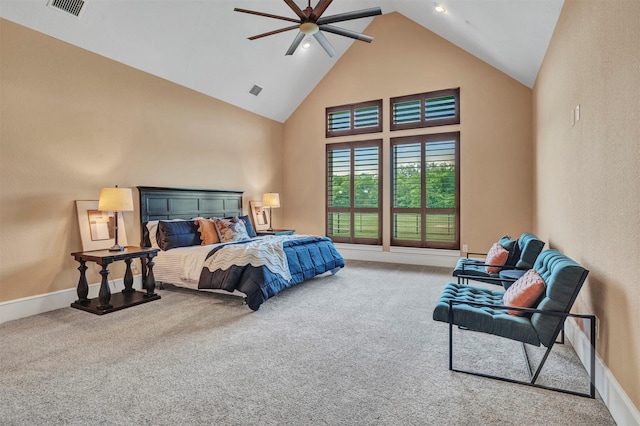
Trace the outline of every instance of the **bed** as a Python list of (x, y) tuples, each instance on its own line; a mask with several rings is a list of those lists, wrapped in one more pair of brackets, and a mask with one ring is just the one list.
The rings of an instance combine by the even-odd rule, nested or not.
[[(224, 292), (243, 296), (248, 307), (255, 311), (267, 300), (287, 288), (328, 272), (335, 274), (344, 266), (344, 260), (328, 237), (309, 235), (295, 235), (256, 237), (249, 217), (243, 214), (243, 191), (233, 191), (148, 187), (139, 186), (141, 237), (141, 246), (162, 249), (154, 259), (153, 274), (157, 282), (198, 290)], [(223, 241), (216, 241), (223, 235)], [(217, 232), (211, 231), (211, 225)]]

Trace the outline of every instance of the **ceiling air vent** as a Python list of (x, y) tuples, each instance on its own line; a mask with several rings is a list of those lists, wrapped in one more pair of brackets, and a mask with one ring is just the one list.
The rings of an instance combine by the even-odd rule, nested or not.
[(77, 17), (79, 17), (85, 3), (85, 0), (49, 0), (47, 4), (48, 6), (61, 11), (68, 13)]
[(262, 88), (256, 85), (254, 85), (249, 92), (250, 93), (256, 96), (260, 95), (259, 94), (262, 90)]

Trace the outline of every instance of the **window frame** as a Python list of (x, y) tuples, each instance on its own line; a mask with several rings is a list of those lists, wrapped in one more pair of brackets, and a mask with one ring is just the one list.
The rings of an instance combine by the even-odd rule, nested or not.
[[(382, 99), (351, 104), (329, 107), (326, 108), (325, 117), (325, 138), (353, 135), (358, 135), (370, 133), (377, 133), (382, 132), (383, 118), (382, 103)], [(378, 110), (378, 124), (379, 125), (359, 128), (355, 128), (355, 111), (366, 107), (377, 106)], [(350, 117), (349, 129), (333, 131), (330, 128), (330, 114), (339, 111), (349, 111)]]
[[(390, 131), (440, 126), (447, 125), (460, 124), (460, 87), (402, 96), (390, 98)], [(427, 99), (442, 97), (445, 96), (454, 96), (455, 100), (455, 113), (454, 117), (448, 117), (440, 119), (433, 119), (427, 120), (425, 116), (425, 103)], [(405, 123), (394, 123), (394, 105), (401, 102), (414, 101), (417, 100), (420, 102), (420, 121)]]
[[(460, 172), (461, 168), (460, 161), (460, 131), (453, 132), (426, 134), (390, 138), (390, 191), (389, 222), (390, 246), (459, 250), (460, 246)], [(426, 208), (425, 150), (426, 143), (455, 139), (455, 204), (455, 208)], [(405, 144), (416, 144), (421, 143), (420, 202), (420, 208), (402, 208), (394, 207), (394, 175), (395, 159), (393, 151), (395, 146)], [(455, 213), (455, 237), (453, 242), (430, 241), (426, 239), (426, 216), (430, 213)], [(421, 222), (420, 241), (395, 239), (394, 233), (394, 218), (396, 213), (419, 213)]]
[[(382, 245), (383, 205), (383, 139), (368, 140), (348, 142), (330, 143), (326, 144), (325, 163), (325, 235), (332, 239), (332, 241), (339, 243)], [(354, 167), (355, 161), (354, 150), (358, 148), (366, 148), (375, 146), (378, 150), (378, 206), (374, 208), (355, 207), (354, 174)], [(329, 189), (330, 182), (329, 157), (330, 151), (348, 149), (350, 149), (350, 207), (330, 207), (329, 196), (330, 192)], [(356, 213), (369, 213), (374, 211), (378, 214), (378, 236), (375, 238), (369, 238), (355, 237), (355, 222), (354, 218)], [(349, 237), (336, 236), (329, 234), (330, 222), (330, 215), (335, 212), (340, 212), (349, 213), (350, 217), (350, 224)]]

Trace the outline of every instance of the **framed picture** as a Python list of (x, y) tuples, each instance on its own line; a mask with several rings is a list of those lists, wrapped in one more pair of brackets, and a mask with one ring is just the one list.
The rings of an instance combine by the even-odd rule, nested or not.
[(263, 208), (261, 201), (250, 201), (250, 206), (255, 230), (258, 231), (266, 230), (270, 228), (269, 217), (267, 209)]
[[(113, 211), (103, 212), (98, 210), (98, 200), (76, 200), (76, 206), (80, 233), (83, 247), (83, 251), (107, 249), (111, 247), (115, 244), (115, 235), (114, 231), (115, 225), (115, 217)], [(118, 212), (118, 243), (122, 246), (127, 246), (126, 230), (124, 224), (122, 212)]]

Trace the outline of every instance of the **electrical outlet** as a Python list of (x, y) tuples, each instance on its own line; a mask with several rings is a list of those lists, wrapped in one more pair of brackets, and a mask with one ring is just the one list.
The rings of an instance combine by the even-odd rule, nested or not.
[(132, 261), (131, 268), (133, 274), (137, 274), (139, 273), (138, 268), (138, 264)]
[(574, 126), (575, 124), (575, 108), (572, 108), (571, 115), (571, 125)]
[(467, 244), (463, 244), (462, 249), (462, 250), (464, 253), (468, 253), (468, 246)]
[(578, 104), (575, 109), (575, 120), (576, 122), (580, 120), (580, 105)]

